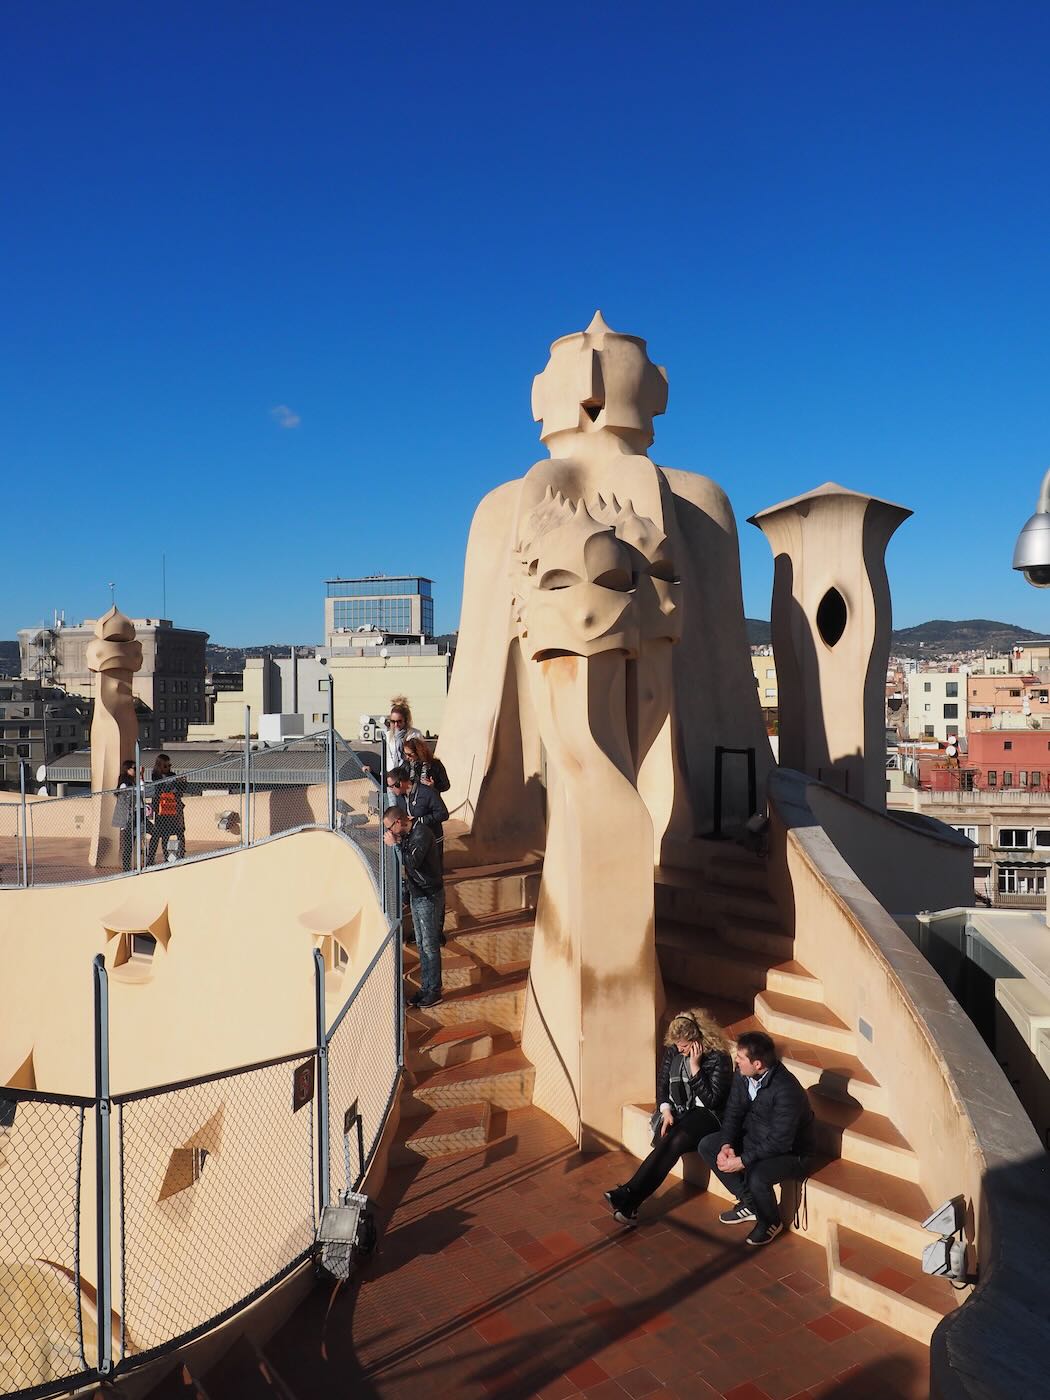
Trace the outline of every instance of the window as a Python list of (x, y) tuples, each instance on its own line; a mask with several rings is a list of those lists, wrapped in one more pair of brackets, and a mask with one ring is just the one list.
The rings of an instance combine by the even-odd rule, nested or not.
[(947, 738), (952, 739), (957, 738), (959, 733), (958, 726), (953, 724), (948, 724), (946, 727), (946, 734)]
[(932, 689), (932, 684), (928, 681), (923, 683), (923, 689), (924, 693), (930, 693)]
[[(952, 828), (976, 844), (978, 843), (978, 838), (977, 834), (978, 830), (977, 826), (973, 825), (954, 825)], [(1050, 831), (1046, 834), (1050, 835)]]
[(17, 757), (29, 758), (31, 754), (31, 745), (27, 743), (22, 745), (21, 743), (17, 745)]
[(1041, 772), (1037, 770), (1033, 770), (1030, 774), (1029, 783), (1030, 787), (1035, 788), (1041, 787), (1041, 782), (1042, 776)]
[(993, 788), (997, 786), (997, 772), (994, 770), (989, 770), (987, 776), (987, 783), (988, 787)]
[(1046, 890), (1046, 879), (1045, 872), (1027, 868), (999, 867), (997, 877), (998, 893), (1023, 895), (1030, 894), (1043, 895)]
[(954, 719), (958, 718), (958, 705), (954, 703), (950, 704), (943, 704), (943, 718), (948, 719)]
[(1000, 828), (996, 845), (1005, 849), (1030, 849), (1031, 843), (1032, 829)]
[(928, 703), (924, 705), (924, 712), (927, 713), (931, 712), (932, 708), (931, 704)]
[(1019, 775), (1019, 786), (1024, 787), (1028, 787), (1028, 774), (1027, 770), (1020, 770)]
[(765, 672), (765, 679), (770, 680), (775, 679), (776, 675), (775, 669), (771, 669), (767, 668)]
[(947, 682), (945, 686), (945, 695), (949, 698), (954, 698), (958, 696), (958, 682), (951, 681), (953, 682)]
[(1046, 848), (1050, 847), (1050, 829), (1038, 829), (1033, 832), (1035, 846), (1038, 848)]
[(764, 694), (765, 698), (770, 698), (775, 699), (777, 694), (777, 690), (772, 688), (768, 688), (764, 690)]
[(1002, 788), (1009, 788), (1013, 786), (1013, 775), (1012, 770), (1003, 770), (1002, 777)]
[(30, 732), (30, 726), (19, 726), (19, 738), (27, 738), (31, 737)]
[(1008, 693), (1011, 698), (1019, 698), (1021, 693), (1019, 689), (1010, 689)]
[(1008, 740), (1003, 742), (1004, 751), (1011, 751), (1013, 747), (1013, 742)]
[(934, 738), (935, 734), (934, 725), (926, 725), (924, 728), (924, 738)]

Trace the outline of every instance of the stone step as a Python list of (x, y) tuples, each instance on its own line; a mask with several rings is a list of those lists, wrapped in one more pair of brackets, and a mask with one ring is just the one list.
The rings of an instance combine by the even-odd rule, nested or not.
[(766, 984), (766, 989), (802, 1000), (818, 1002), (824, 1002), (824, 990), (822, 981), (807, 971), (802, 964), (793, 959), (789, 959), (770, 968)]
[(701, 926), (690, 928), (681, 924), (667, 925), (657, 923), (656, 944), (662, 971), (673, 974), (677, 982), (696, 989), (698, 995), (711, 994), (745, 1002), (765, 987), (769, 968), (768, 960), (761, 955), (723, 943), (712, 929)]
[(492, 1107), (490, 1103), (482, 1101), (437, 1111), (422, 1120), (402, 1143), (396, 1143), (391, 1150), (391, 1166), (399, 1166), (417, 1162), (422, 1158), (445, 1157), (484, 1147), (488, 1140), (491, 1125)]
[(531, 921), (527, 923), (517, 922), (493, 928), (464, 929), (456, 934), (455, 943), (480, 963), (493, 968), (506, 968), (512, 965), (529, 965), (535, 929)]
[(442, 1068), (487, 1058), (497, 1049), (510, 1048), (503, 1043), (511, 1038), (507, 1031), (486, 1021), (475, 1021), (432, 1029), (428, 1028), (410, 1039), (408, 1066), (412, 1071), (425, 1072), (434, 1068)]
[(840, 1225), (834, 1223), (829, 1230), (827, 1245), (829, 1290), (833, 1298), (846, 1304), (924, 1345), (928, 1345), (935, 1327), (967, 1294), (968, 1290), (956, 1292), (947, 1280), (923, 1274), (919, 1260)]
[(920, 1181), (920, 1163), (917, 1155), (889, 1118), (856, 1105), (850, 1105), (810, 1088), (809, 1099), (816, 1118), (815, 1125), (818, 1151), (829, 1157), (835, 1157), (914, 1183)]
[[(806, 1088), (819, 1088), (820, 1094), (884, 1114), (889, 1106), (887, 1093), (856, 1056), (812, 1045), (800, 1040), (776, 1037), (777, 1051), (784, 1063)], [(754, 1028), (760, 1028), (757, 1018)]]
[(717, 925), (720, 938), (728, 944), (761, 954), (771, 962), (779, 963), (792, 960), (794, 951), (794, 940), (782, 931), (778, 924), (734, 917), (721, 918)]
[(798, 1039), (819, 1047), (837, 1050), (851, 1055), (855, 1053), (856, 1045), (854, 1033), (828, 1008), (822, 1004), (766, 990), (755, 997), (755, 1015), (770, 1035)]
[(514, 973), (503, 977), (485, 972), (479, 985), (453, 991), (446, 995), (440, 1005), (421, 1011), (412, 1011), (410, 1019), (414, 1029), (432, 1028), (485, 1020), (520, 1038), (528, 976), (522, 973)]
[[(456, 952), (451, 945), (442, 950), (442, 986), (445, 991), (476, 985), (481, 981), (482, 971), (478, 964), (469, 954)], [(419, 984), (419, 975), (418, 952), (413, 948), (410, 952), (407, 948), (405, 955), (406, 977), (409, 983), (418, 988)]]
[(464, 1104), (484, 1101), (504, 1109), (525, 1107), (531, 1104), (536, 1070), (517, 1047), (493, 1055), (488, 1058), (436, 1070), (420, 1076), (413, 1091), (413, 1097), (432, 1109), (444, 1109)]
[(534, 909), (539, 887), (539, 868), (532, 864), (509, 862), (504, 864), (459, 869), (447, 872), (445, 880), (446, 896), (446, 930), (497, 914)]

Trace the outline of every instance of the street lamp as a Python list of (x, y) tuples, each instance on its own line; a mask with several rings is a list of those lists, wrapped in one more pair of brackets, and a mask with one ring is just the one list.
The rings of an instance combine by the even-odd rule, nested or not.
[(1015, 547), (1012, 568), (1023, 573), (1026, 581), (1034, 587), (1050, 588), (1050, 471), (1048, 469), (1042, 481), (1035, 512), (1022, 528)]

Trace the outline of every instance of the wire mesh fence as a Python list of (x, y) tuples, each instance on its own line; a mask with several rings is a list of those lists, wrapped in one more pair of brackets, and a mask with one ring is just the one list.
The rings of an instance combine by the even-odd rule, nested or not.
[(333, 1197), (343, 1190), (356, 1189), (380, 1137), (399, 1072), (401, 1040), (400, 924), (397, 920), (332, 1027), (328, 1043), (329, 1171)]
[(94, 1110), (86, 1101), (63, 1100), (4, 1088), (0, 1093), (0, 1394), (15, 1395), (60, 1383), (64, 1389), (90, 1371), (98, 1354), (94, 1311), (85, 1306), (80, 1273), (82, 1167), (84, 1158), (85, 1126), (92, 1134)]
[(131, 1365), (222, 1319), (309, 1256), (313, 1246), (317, 1215), (314, 1098), (316, 1050), (300, 1056), (167, 1089), (116, 1099), (120, 1192), (119, 1215), (123, 1247), (115, 1290), (122, 1325), (116, 1357)]
[(22, 809), (20, 803), (0, 803), (0, 887), (9, 886), (17, 886), (23, 883), (21, 845), (21, 817)]
[(169, 773), (160, 770), (149, 755), (136, 785), (119, 790), (50, 797), (33, 795), (23, 803), (0, 803), (0, 885), (46, 885), (88, 881), (215, 854), (308, 826), (333, 827), (358, 844), (379, 884), (382, 861), (377, 784), (350, 745), (335, 734), (331, 749), (327, 731), (270, 745), (265, 743), (229, 749), (192, 766), (180, 764), (178, 752)]

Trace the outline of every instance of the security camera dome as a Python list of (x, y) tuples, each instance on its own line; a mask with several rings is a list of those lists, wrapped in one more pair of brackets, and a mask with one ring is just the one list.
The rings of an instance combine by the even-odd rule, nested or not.
[(1019, 535), (1013, 557), (1012, 569), (1022, 572), (1029, 583), (1036, 587), (1050, 587), (1050, 470), (1044, 476), (1035, 513), (1029, 518)]

